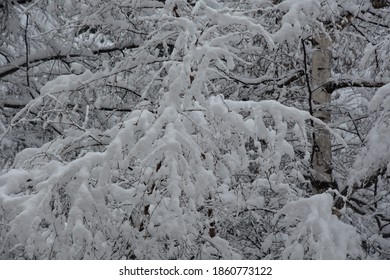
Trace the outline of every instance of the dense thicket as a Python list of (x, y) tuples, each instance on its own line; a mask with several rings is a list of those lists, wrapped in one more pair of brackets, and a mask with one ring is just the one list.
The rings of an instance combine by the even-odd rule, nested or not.
[[(390, 255), (389, 177), (390, 173), (390, 97), (388, 53), (390, 48), (390, 9), (384, 1), (338, 0), (247, 0), (243, 1), (189, 0), (144, 1), (130, 0), (69, 0), (15, 1), (0, 1), (0, 168), (0, 259), (255, 259), (388, 259)], [(331, 40), (332, 76), (322, 87), (332, 96), (332, 102), (321, 109), (332, 112), (332, 122), (327, 124), (311, 115), (317, 108), (311, 99), (314, 82), (311, 75), (311, 60), (320, 36)], [(318, 194), (312, 190), (312, 141), (319, 128), (332, 133), (332, 165), (333, 187)]]

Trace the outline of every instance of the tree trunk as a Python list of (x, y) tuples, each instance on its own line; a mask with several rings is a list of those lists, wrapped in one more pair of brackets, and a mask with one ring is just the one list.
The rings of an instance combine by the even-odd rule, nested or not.
[[(329, 49), (331, 42), (329, 38), (324, 35), (320, 35), (315, 38), (314, 42), (317, 49), (313, 52), (312, 61), (312, 82), (313, 90), (312, 94), (313, 116), (321, 119), (324, 123), (329, 124), (331, 120), (331, 113), (328, 107), (331, 100), (331, 93), (327, 92), (324, 86), (331, 76), (331, 52)], [(314, 171), (312, 184), (315, 192), (320, 193), (333, 186), (332, 181), (332, 169), (331, 140), (330, 133), (322, 127), (314, 124), (314, 126), (312, 160), (312, 167)]]

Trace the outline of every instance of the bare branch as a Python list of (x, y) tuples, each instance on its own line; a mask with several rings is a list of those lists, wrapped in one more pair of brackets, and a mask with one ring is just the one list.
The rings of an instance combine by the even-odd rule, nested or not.
[[(0, 98), (0, 108), (19, 109), (21, 109), (28, 105), (28, 104), (31, 101), (26, 99), (14, 100), (9, 100), (9, 98), (5, 99), (6, 98), (2, 98), (1, 100)], [(105, 111), (130, 112), (134, 109), (131, 107), (124, 107), (126, 106), (119, 107), (101, 106), (98, 108), (93, 107), (93, 109)], [(70, 103), (67, 105), (69, 108), (73, 108), (76, 104)], [(134, 94), (136, 94), (135, 91)]]
[(6, 76), (14, 73), (24, 67), (26, 67), (30, 64), (40, 62), (42, 63), (47, 61), (56, 60), (60, 60), (68, 58), (82, 57), (98, 55), (103, 53), (107, 53), (129, 49), (138, 48), (139, 46), (132, 43), (122, 44), (115, 45), (108, 47), (90, 51), (88, 50), (84, 50), (76, 52), (64, 53), (66, 52), (57, 52), (51, 49), (47, 49), (28, 56), (30, 57), (23, 57), (15, 60), (7, 64), (0, 67), (0, 79)]
[(331, 80), (324, 85), (323, 86), (329, 94), (330, 93), (338, 89), (346, 88), (350, 87), (365, 88), (379, 88), (385, 85), (390, 82), (389, 80), (364, 80), (354, 79), (350, 79)]

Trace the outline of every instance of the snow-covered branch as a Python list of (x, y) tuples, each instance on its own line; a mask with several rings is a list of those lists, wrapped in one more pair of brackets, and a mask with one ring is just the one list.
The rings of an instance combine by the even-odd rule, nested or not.
[(28, 64), (32, 66), (37, 63), (39, 64), (45, 62), (55, 60), (66, 60), (67, 62), (71, 62), (73, 58), (82, 58), (84, 57), (90, 59), (97, 56), (101, 54), (130, 49), (138, 48), (139, 46), (132, 43), (125, 44), (119, 44), (108, 47), (104, 47), (99, 49), (92, 50), (70, 51), (57, 51), (50, 48), (50, 49), (41, 50), (30, 55), (27, 62), (26, 57), (22, 57), (11, 62), (7, 64), (0, 66), (0, 79), (6, 76), (14, 73), (24, 67)]
[(390, 79), (363, 79), (349, 78), (341, 77), (343, 78), (339, 78), (333, 79), (328, 82), (324, 85), (323, 85), (326, 90), (330, 93), (338, 89), (349, 88), (379, 88), (389, 83), (390, 83)]

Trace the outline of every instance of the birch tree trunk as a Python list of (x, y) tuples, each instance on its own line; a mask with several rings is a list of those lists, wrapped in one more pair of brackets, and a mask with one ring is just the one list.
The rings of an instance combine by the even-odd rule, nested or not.
[[(331, 93), (327, 92), (324, 86), (331, 76), (331, 52), (329, 49), (331, 42), (329, 38), (324, 35), (318, 35), (315, 39), (317, 49), (313, 52), (312, 59), (312, 82), (313, 90), (312, 95), (313, 115), (327, 124), (331, 122), (331, 113), (328, 107), (331, 100)], [(315, 125), (314, 126), (312, 161), (312, 167), (314, 171), (312, 184), (315, 192), (317, 193), (322, 192), (332, 186), (332, 166), (331, 143), (330, 133), (322, 127)]]

